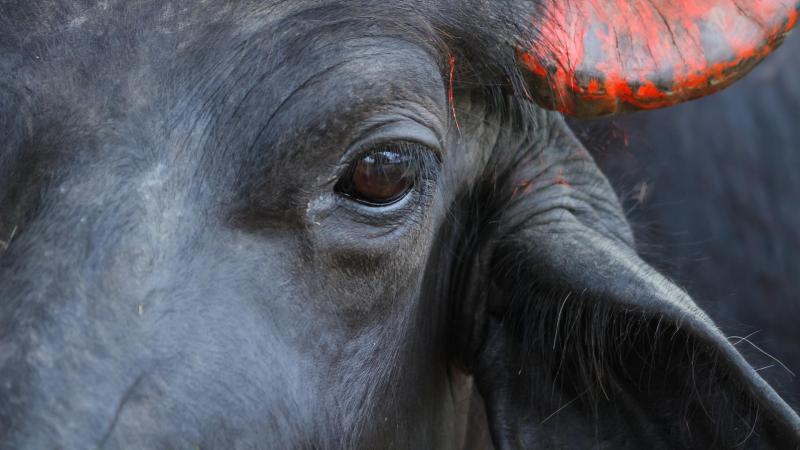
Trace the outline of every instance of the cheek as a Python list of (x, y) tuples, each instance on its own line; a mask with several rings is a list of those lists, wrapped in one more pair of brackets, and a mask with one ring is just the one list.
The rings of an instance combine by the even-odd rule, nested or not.
[(308, 253), (309, 258), (305, 278), (313, 281), (308, 284), (309, 295), (326, 305), (327, 311), (347, 328), (354, 329), (371, 326), (386, 320), (391, 315), (398, 316), (413, 306), (417, 298), (432, 239), (432, 219), (424, 217), (423, 221), (406, 224), (385, 235), (378, 237), (362, 237), (358, 230), (368, 226), (348, 224), (350, 232), (344, 234), (345, 223), (333, 233), (326, 229), (317, 230)]

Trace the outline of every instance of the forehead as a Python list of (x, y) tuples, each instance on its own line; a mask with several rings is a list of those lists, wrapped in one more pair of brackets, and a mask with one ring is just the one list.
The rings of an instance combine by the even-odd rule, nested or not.
[(276, 1), (137, 1), (109, 0), (90, 2), (59, 0), (48, 2), (32, 1), (0, 6), (2, 32), (0, 59), (0, 93), (20, 100), (4, 106), (16, 110), (6, 116), (35, 116), (41, 130), (32, 133), (43, 141), (47, 133), (55, 134), (60, 145), (73, 130), (101, 130), (114, 122), (152, 122), (191, 134), (200, 126), (224, 128), (232, 133), (239, 126), (244, 128), (237, 138), (256, 138), (251, 131), (264, 125), (254, 122), (293, 110), (292, 124), (325, 121), (343, 117), (352, 108), (366, 110), (370, 103), (385, 103), (389, 97), (402, 97), (433, 105), (440, 105), (442, 82), (439, 71), (446, 52), (438, 42), (422, 10), (398, 2)]
[(121, 59), (131, 68), (131, 63), (148, 63), (153, 66), (169, 67), (170, 58), (183, 57), (179, 62), (185, 64), (188, 57), (213, 59), (223, 53), (231, 62), (244, 57), (258, 58), (258, 64), (285, 63), (304, 57), (304, 63), (311, 68), (316, 61), (309, 59), (309, 51), (322, 47), (331, 48), (357, 39), (390, 37), (432, 47), (433, 34), (424, 13), (395, 2), (387, 5), (380, 2), (302, 1), (250, 1), (206, 0), (201, 2), (176, 0), (145, 0), (133, 2), (122, 0), (105, 0), (92, 2), (52, 1), (8, 2), (0, 6), (0, 46), (4, 50), (0, 70), (21, 69), (31, 66), (57, 65), (78, 67), (101, 60), (105, 62), (104, 70), (113, 69)]

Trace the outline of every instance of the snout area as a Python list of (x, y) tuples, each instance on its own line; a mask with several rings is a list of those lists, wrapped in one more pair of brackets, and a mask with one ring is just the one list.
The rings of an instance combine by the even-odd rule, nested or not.
[[(81, 197), (68, 189), (53, 188), (41, 214), (32, 216), (0, 259), (0, 449), (82, 448), (229, 447), (236, 444), (222, 439), (264, 440), (263, 430), (286, 428), (281, 412), (303, 410), (303, 398), (314, 395), (312, 390), (298, 382), (311, 373), (278, 335), (281, 312), (274, 287), (280, 285), (281, 273), (267, 264), (236, 265), (249, 258), (245, 244), (222, 232), (219, 239), (203, 239), (203, 230), (171, 201), (147, 200), (168, 210), (136, 208), (138, 196), (129, 194), (128, 201), (113, 200), (117, 206), (74, 202)], [(244, 288), (260, 272), (264, 286)], [(212, 424), (231, 433), (210, 433), (207, 424)], [(238, 258), (224, 256), (235, 248)], [(312, 417), (311, 412), (296, 417)]]
[[(142, 301), (116, 293), (114, 298), (130, 301), (97, 303), (100, 294), (85, 293), (79, 297), (54, 281), (50, 288), (32, 289), (17, 276), (12, 283), (4, 270), (0, 297), (11, 299), (0, 306), (0, 449), (79, 448), (192, 448), (196, 446), (224, 448), (269, 438), (258, 433), (287, 428), (283, 417), (291, 410), (298, 419), (314, 417), (310, 410), (304, 412), (304, 398), (316, 397), (313, 372), (303, 365), (303, 359), (277, 340), (259, 314), (235, 306), (235, 300), (206, 290), (208, 297), (170, 290), (155, 292)], [(208, 423), (229, 433), (210, 433)], [(298, 426), (293, 430), (302, 435), (309, 428)], [(23, 291), (25, 295), (10, 296)]]

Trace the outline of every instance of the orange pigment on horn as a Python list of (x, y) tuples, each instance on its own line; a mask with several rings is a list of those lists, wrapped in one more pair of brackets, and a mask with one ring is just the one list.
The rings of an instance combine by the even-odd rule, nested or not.
[(534, 19), (538, 35), (529, 46), (518, 50), (521, 64), (529, 71), (539, 89), (534, 91), (534, 98), (544, 106), (577, 116), (599, 116), (631, 109), (655, 109), (713, 93), (725, 87), (745, 74), (779, 45), (798, 20), (800, 0), (752, 0), (745, 2), (730, 0), (589, 0), (565, 2), (553, 0), (543, 16)]

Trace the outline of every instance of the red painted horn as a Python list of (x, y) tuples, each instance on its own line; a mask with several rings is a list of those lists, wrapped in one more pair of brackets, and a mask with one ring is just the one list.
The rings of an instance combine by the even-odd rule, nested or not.
[(800, 0), (549, 0), (534, 17), (535, 38), (518, 48), (518, 56), (529, 80), (530, 97), (544, 107), (579, 117), (597, 117), (629, 110), (656, 109), (707, 95), (722, 89), (743, 76), (780, 45), (800, 16)]

